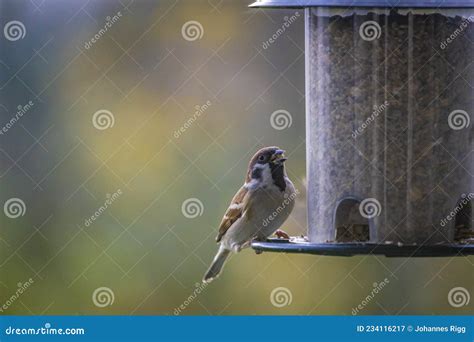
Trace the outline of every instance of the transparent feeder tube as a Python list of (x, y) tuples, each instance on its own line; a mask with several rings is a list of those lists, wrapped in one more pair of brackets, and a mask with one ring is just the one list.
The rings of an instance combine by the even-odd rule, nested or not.
[(422, 244), (450, 243), (456, 240), (457, 229), (472, 229), (472, 200), (474, 189), (473, 135), (472, 124), (474, 113), (474, 18), (469, 10), (351, 10), (316, 8), (307, 8), (305, 12), (308, 181), (308, 217), (310, 242), (319, 243), (341, 241), (364, 241), (377, 243)]

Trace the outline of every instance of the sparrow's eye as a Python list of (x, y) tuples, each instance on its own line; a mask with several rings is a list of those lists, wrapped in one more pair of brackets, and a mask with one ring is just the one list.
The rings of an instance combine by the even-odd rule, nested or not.
[(265, 159), (266, 159), (264, 155), (262, 155), (258, 158), (260, 162), (261, 161), (265, 161)]

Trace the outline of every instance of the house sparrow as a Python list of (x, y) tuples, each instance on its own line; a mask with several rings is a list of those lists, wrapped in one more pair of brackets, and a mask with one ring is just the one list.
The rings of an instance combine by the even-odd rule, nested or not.
[[(218, 276), (230, 252), (238, 252), (243, 248), (250, 246), (251, 240), (264, 240), (277, 231), (290, 214), (294, 206), (294, 200), (296, 196), (296, 191), (293, 184), (286, 174), (284, 163), (286, 159), (283, 151), (277, 147), (267, 147), (258, 151), (251, 159), (244, 184), (233, 198), (221, 222), (216, 240), (219, 244), (219, 249), (203, 279), (204, 282), (208, 283)], [(287, 236), (283, 231), (278, 231), (278, 236)]]

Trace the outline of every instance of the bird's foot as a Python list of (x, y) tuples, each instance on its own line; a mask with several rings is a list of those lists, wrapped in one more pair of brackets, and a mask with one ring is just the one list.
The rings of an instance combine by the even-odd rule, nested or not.
[(285, 231), (278, 229), (274, 234), (277, 238), (290, 239), (290, 237)]

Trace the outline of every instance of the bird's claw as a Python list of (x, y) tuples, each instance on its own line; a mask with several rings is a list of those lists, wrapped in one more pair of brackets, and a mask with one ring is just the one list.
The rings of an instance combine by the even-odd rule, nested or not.
[(278, 229), (274, 234), (277, 238), (290, 239), (290, 237), (285, 231)]

